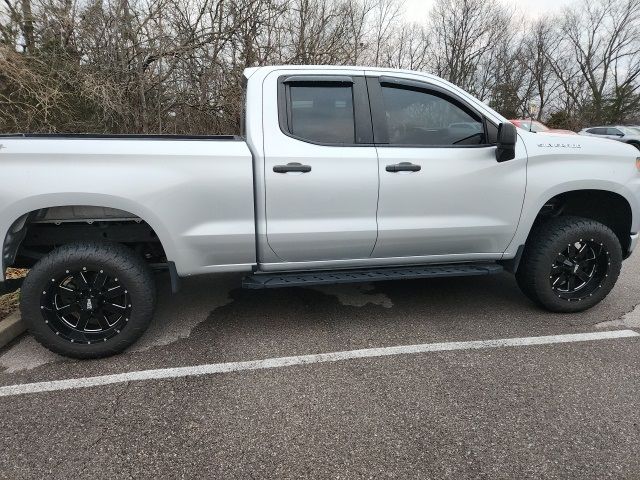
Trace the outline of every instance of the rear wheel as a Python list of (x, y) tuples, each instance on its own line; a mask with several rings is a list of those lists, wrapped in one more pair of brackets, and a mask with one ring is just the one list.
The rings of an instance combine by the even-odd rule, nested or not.
[(96, 358), (110, 356), (123, 350), (136, 341), (147, 328), (151, 320), (155, 303), (155, 286), (151, 272), (143, 260), (127, 247), (117, 244), (94, 242), (83, 242), (63, 246), (51, 252), (37, 263), (30, 271), (22, 286), (21, 306), (22, 316), (30, 331), (41, 344), (59, 354), (76, 358)]
[(517, 282), (521, 289), (529, 298), (549, 310), (557, 312), (575, 312), (585, 310), (599, 303), (612, 289), (618, 278), (622, 262), (622, 252), (619, 240), (612, 230), (601, 223), (588, 219), (567, 216), (552, 219), (536, 227), (532, 232), (526, 244), (521, 263), (516, 274)]

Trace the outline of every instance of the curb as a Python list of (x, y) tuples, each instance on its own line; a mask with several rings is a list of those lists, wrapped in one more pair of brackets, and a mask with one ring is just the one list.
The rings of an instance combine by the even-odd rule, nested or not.
[(17, 311), (0, 321), (0, 348), (2, 348), (21, 334), (26, 331), (26, 327), (21, 318), (19, 311)]

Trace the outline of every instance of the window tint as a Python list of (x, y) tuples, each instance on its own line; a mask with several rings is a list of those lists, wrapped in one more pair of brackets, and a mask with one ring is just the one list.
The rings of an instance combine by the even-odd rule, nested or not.
[(597, 135), (605, 135), (606, 133), (606, 129), (604, 128), (591, 128), (593, 129), (589, 129), (588, 132), (589, 133)]
[(484, 127), (481, 120), (454, 103), (435, 94), (421, 91), (388, 87), (382, 87), (385, 110), (390, 144), (403, 145), (422, 145), (426, 146), (437, 145), (475, 145), (485, 143)]
[(607, 128), (607, 135), (623, 135), (623, 134), (619, 129), (615, 128)]
[(355, 144), (354, 110), (352, 88), (341, 86), (291, 86), (289, 91), (290, 133), (303, 139), (318, 143), (339, 144)]

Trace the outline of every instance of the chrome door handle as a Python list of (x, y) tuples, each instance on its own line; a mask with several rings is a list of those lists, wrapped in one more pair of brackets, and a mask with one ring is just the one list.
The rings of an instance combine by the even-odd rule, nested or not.
[(409, 162), (402, 162), (398, 164), (388, 165), (386, 167), (386, 172), (416, 172), (422, 170), (420, 165), (413, 164)]
[(275, 173), (281, 173), (296, 172), (307, 173), (311, 171), (311, 166), (307, 165), (303, 165), (297, 162), (293, 162), (286, 165), (277, 165), (272, 168)]

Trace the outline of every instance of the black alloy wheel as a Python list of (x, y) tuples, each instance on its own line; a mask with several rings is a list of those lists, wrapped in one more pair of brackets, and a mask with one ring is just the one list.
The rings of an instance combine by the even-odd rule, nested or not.
[(616, 283), (622, 264), (622, 247), (620, 238), (608, 226), (591, 219), (572, 216), (560, 216), (553, 218), (545, 219), (533, 227), (525, 246), (521, 261), (516, 272), (516, 278), (518, 285), (524, 294), (539, 305), (553, 312), (578, 312), (592, 307), (604, 299)]
[(580, 301), (591, 296), (602, 286), (602, 282), (608, 275), (610, 263), (609, 253), (602, 243), (596, 242), (592, 239), (586, 240), (581, 239), (577, 242), (568, 244), (566, 249), (559, 253), (551, 267), (550, 280), (552, 288), (560, 298), (570, 301)]
[(150, 269), (141, 256), (124, 245), (106, 242), (79, 242), (58, 247), (39, 260), (30, 270), (22, 285), (20, 306), (22, 317), (31, 333), (42, 345), (56, 353), (75, 358), (102, 358), (119, 353), (131, 345), (144, 333), (152, 319), (156, 297), (155, 281)]
[(132, 308), (132, 301), (127, 288), (118, 277), (102, 268), (94, 270), (83, 267), (78, 270), (65, 269), (65, 273), (57, 278), (52, 278), (50, 286), (42, 292), (41, 305), (46, 324), (58, 335), (72, 343), (76, 342), (90, 345), (97, 342), (105, 342), (122, 331), (128, 323)]

